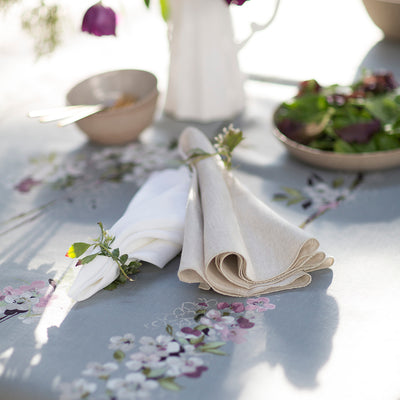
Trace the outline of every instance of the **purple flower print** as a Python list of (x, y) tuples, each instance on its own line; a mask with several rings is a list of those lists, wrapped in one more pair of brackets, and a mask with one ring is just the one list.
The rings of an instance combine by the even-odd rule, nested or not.
[(28, 177), (24, 179), (16, 185), (15, 185), (14, 189), (22, 193), (28, 193), (33, 187), (41, 184), (42, 182), (38, 180), (36, 180), (31, 177)]
[(254, 323), (249, 321), (247, 318), (241, 317), (237, 319), (237, 322), (240, 328), (243, 329), (250, 329), (250, 328), (254, 327), (255, 324)]
[(195, 371), (190, 373), (188, 372), (183, 374), (184, 376), (192, 378), (197, 378), (201, 377), (201, 374), (209, 369), (208, 368), (208, 367), (201, 365), (199, 367), (198, 365)]
[(249, 299), (247, 300), (247, 304), (245, 308), (246, 310), (250, 311), (263, 312), (269, 309), (275, 309), (275, 305), (270, 303), (270, 302), (269, 298), (263, 297), (259, 297), (261, 298)]
[(220, 302), (222, 303), (218, 303), (217, 306), (218, 310), (223, 310), (228, 308), (232, 310), (233, 312), (238, 313), (245, 311), (245, 308), (243, 304), (238, 302), (235, 302), (231, 304), (224, 302)]
[(50, 287), (43, 281), (35, 281), (28, 285), (23, 285), (17, 288), (9, 286), (0, 291), (0, 322), (5, 321), (15, 316), (27, 323), (32, 322), (33, 318), (30, 318), (40, 316), (49, 302), (54, 290), (53, 285), (51, 288), (51, 292), (48, 293)]
[[(138, 351), (125, 355), (129, 358), (123, 364), (117, 357), (118, 363), (112, 362), (106, 363), (90, 362), (82, 373), (86, 377), (99, 380), (106, 380), (105, 388), (106, 394), (99, 393), (105, 384), (97, 386), (83, 380), (75, 381), (70, 384), (61, 384), (59, 388), (63, 393), (61, 398), (69, 399), (73, 397), (62, 396), (73, 394), (75, 399), (84, 398), (91, 400), (101, 398), (120, 399), (133, 399), (152, 398), (153, 391), (158, 388), (178, 391), (182, 389), (177, 379), (188, 378), (200, 378), (204, 372), (209, 371), (206, 362), (209, 355), (226, 356), (223, 347), (228, 341), (238, 344), (246, 342), (246, 336), (255, 325), (256, 318), (252, 311), (263, 312), (276, 308), (266, 297), (248, 299), (246, 303), (234, 302), (234, 303), (211, 301), (207, 302), (200, 298), (198, 303), (185, 302), (178, 310), (183, 312), (176, 316), (175, 310), (173, 314), (179, 322), (176, 329), (167, 322), (164, 329), (168, 334), (155, 337), (143, 336), (138, 341)], [(126, 334), (122, 336), (115, 336), (110, 339), (111, 344), (110, 349), (121, 349), (120, 345), (133, 344), (135, 338), (133, 334)], [(189, 313), (192, 322), (185, 316), (184, 311)], [(186, 397), (190, 397), (190, 392)]]
[(201, 331), (193, 329), (189, 327), (185, 327), (181, 329), (181, 332), (185, 334), (185, 336), (194, 337), (192, 336), (197, 337), (201, 336)]
[(234, 313), (239, 313), (245, 311), (245, 308), (243, 304), (242, 303), (234, 302), (236, 303), (232, 303), (231, 307), (232, 311), (236, 312)]
[(222, 303), (218, 303), (217, 306), (218, 309), (221, 310), (228, 308), (230, 308), (230, 304), (229, 304), (226, 302), (220, 302)]
[[(200, 323), (208, 326), (213, 328), (217, 334), (222, 338), (220, 339), (227, 341), (231, 341), (235, 343), (242, 343), (246, 341), (245, 336), (246, 334), (245, 329), (248, 329), (254, 326), (254, 323), (250, 322), (248, 319), (241, 316), (237, 319), (231, 316), (222, 315), (220, 311), (216, 310), (209, 310), (205, 315), (200, 321)], [(236, 303), (236, 309), (242, 309), (237, 305), (240, 303)], [(263, 311), (260, 306), (257, 306), (260, 308), (260, 312)], [(243, 311), (246, 309), (243, 305)], [(228, 306), (231, 308), (231, 305)]]
[(210, 326), (218, 330), (223, 330), (225, 326), (226, 327), (233, 324), (235, 320), (232, 316), (226, 316), (222, 315), (220, 311), (211, 309), (205, 315), (205, 316), (200, 319), (200, 323), (204, 324), (205, 325)]

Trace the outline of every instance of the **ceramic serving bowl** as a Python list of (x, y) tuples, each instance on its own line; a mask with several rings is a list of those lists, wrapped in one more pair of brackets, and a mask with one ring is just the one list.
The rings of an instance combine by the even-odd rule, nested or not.
[(324, 151), (312, 148), (296, 142), (290, 139), (281, 132), (275, 126), (274, 133), (277, 139), (283, 144), (290, 154), (299, 160), (307, 164), (328, 169), (342, 171), (374, 171), (392, 168), (400, 166), (400, 149), (365, 153), (338, 153), (330, 151)]
[(400, 40), (400, 26), (399, 22), (400, 16), (400, 4), (398, 0), (363, 0), (363, 3), (369, 15), (372, 20), (384, 33), (386, 38)]
[(130, 69), (105, 72), (88, 78), (74, 86), (66, 95), (68, 105), (93, 104), (115, 104), (114, 106), (76, 122), (77, 126), (86, 134), (91, 141), (105, 145), (120, 145), (136, 140), (141, 132), (152, 123), (158, 98), (157, 79), (153, 74), (147, 71)]

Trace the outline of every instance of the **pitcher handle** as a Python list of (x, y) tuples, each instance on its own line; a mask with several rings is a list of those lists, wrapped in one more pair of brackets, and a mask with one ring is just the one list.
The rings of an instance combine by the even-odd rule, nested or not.
[(253, 23), (251, 25), (251, 31), (247, 38), (246, 38), (241, 42), (237, 44), (238, 48), (238, 51), (242, 49), (248, 42), (253, 36), (255, 33), (261, 31), (265, 29), (272, 23), (276, 16), (279, 8), (280, 2), (280, 0), (276, 0), (275, 5), (275, 7), (273, 13), (271, 17), (265, 24), (261, 24)]

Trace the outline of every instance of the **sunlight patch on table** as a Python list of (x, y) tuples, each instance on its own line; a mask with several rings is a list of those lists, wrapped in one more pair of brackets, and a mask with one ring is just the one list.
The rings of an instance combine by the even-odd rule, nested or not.
[(22, 375), (23, 380), (28, 380), (31, 375), (32, 371), (32, 369), (38, 365), (42, 359), (42, 357), (41, 353), (37, 353), (33, 355), (29, 364), (25, 370), (24, 371)]
[(43, 313), (39, 323), (35, 331), (36, 347), (41, 348), (48, 340), (48, 329), (52, 327), (60, 327), (63, 322), (76, 302), (68, 296), (68, 291), (75, 277), (76, 273), (72, 268), (68, 268), (66, 273), (60, 280), (50, 302)]
[(42, 358), (40, 353), (36, 354), (32, 357), (30, 364), (31, 366), (35, 366), (39, 364), (41, 360), (41, 358)]
[[(346, 303), (341, 305), (341, 320), (336, 334), (333, 341), (333, 349), (329, 364), (325, 365), (320, 372), (320, 383), (326, 392), (336, 393), (336, 399), (342, 398), (371, 400), (380, 399), (396, 399), (400, 393), (399, 367), (400, 351), (398, 344), (398, 338), (400, 334), (400, 324), (393, 321), (393, 316), (397, 315), (400, 304), (388, 294), (393, 292), (389, 289), (387, 297), (378, 302), (374, 295), (363, 293), (365, 302), (348, 297)], [(351, 296), (357, 298), (360, 294), (354, 290)], [(376, 322), (371, 325), (370, 320)], [(385, 309), (381, 304), (386, 304)]]
[(294, 386), (287, 380), (284, 368), (280, 365), (272, 367), (268, 362), (263, 361), (246, 371), (246, 372), (241, 378), (243, 385), (241, 392), (237, 400), (246, 400), (250, 399), (255, 400), (278, 399), (299, 399), (310, 400), (313, 390), (303, 388), (300, 392), (299, 388)]
[(0, 354), (0, 376), (4, 373), (6, 365), (8, 361), (12, 355), (14, 351), (14, 349), (15, 348), (11, 347), (10, 348), (6, 350)]
[(266, 379), (271, 376), (271, 369), (270, 365), (266, 362), (261, 362), (252, 368), (248, 370), (246, 374), (242, 377), (242, 381), (244, 382), (242, 390), (239, 397), (239, 400), (245, 400), (249, 399), (258, 400), (265, 399), (265, 387)]

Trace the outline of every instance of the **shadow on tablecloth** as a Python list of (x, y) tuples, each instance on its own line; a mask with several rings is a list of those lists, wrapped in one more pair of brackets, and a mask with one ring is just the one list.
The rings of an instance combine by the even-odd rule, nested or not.
[(316, 387), (318, 383), (317, 375), (322, 366), (328, 361), (332, 348), (332, 341), (338, 324), (339, 316), (338, 304), (332, 296), (327, 295), (326, 291), (332, 281), (333, 273), (331, 269), (313, 272), (313, 282), (306, 288), (277, 294), (269, 297), (275, 303), (279, 312), (270, 314), (266, 325), (267, 335), (267, 341), (266, 358), (272, 366), (281, 365), (289, 381), (297, 387)]

